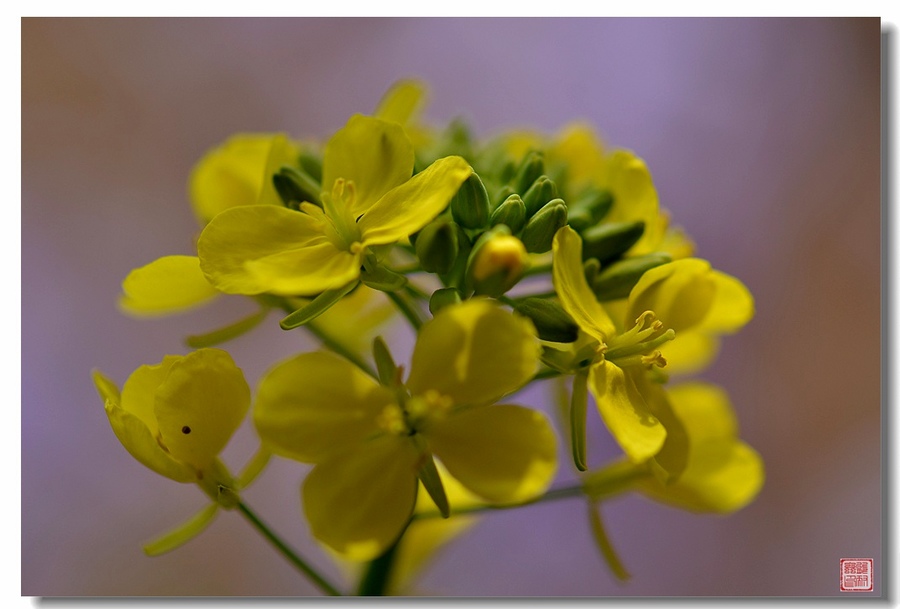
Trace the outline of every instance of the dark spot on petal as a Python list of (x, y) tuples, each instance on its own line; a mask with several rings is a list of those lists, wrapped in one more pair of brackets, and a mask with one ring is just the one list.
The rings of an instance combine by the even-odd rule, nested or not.
[(183, 426), (181, 430), (183, 434), (185, 434), (186, 435), (191, 433), (191, 428), (188, 426)]

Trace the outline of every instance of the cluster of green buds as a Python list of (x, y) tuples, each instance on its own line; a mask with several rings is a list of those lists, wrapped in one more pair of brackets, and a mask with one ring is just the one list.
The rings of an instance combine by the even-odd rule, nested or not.
[[(741, 329), (753, 317), (753, 299), (744, 284), (693, 255), (694, 246), (682, 230), (669, 224), (645, 162), (627, 150), (606, 151), (590, 127), (575, 124), (552, 136), (520, 130), (478, 140), (462, 121), (437, 130), (418, 119), (425, 91), (420, 82), (402, 81), (389, 91), (371, 116), (355, 115), (324, 144), (298, 143), (282, 134), (237, 135), (202, 158), (191, 176), (191, 199), (201, 230), (194, 255), (165, 256), (131, 272), (123, 283), (120, 307), (136, 317), (185, 311), (225, 295), (249, 299), (259, 309), (247, 318), (186, 338), (192, 353), (138, 369), (120, 389), (99, 371), (93, 375), (112, 427), (128, 451), (145, 466), (178, 482), (195, 483), (212, 502), (186, 524), (144, 547), (149, 555), (169, 551), (198, 534), (220, 509), (240, 512), (324, 593), (341, 594), (248, 508), (243, 495), (273, 455), (313, 465), (302, 487), (303, 514), (313, 536), (340, 560), (367, 564), (356, 592), (375, 595), (408, 591), (417, 568), (435, 549), (475, 523), (474, 513), (569, 497), (581, 498), (591, 505), (589, 527), (613, 575), (628, 578), (599, 516), (600, 503), (629, 492), (696, 512), (729, 513), (751, 502), (764, 482), (763, 461), (738, 436), (734, 413), (724, 390), (684, 376), (703, 371), (718, 354), (721, 336)], [(271, 311), (280, 312), (282, 330), (306, 329), (321, 342), (321, 348), (272, 365), (252, 392), (231, 355), (217, 347), (265, 322)], [(219, 454), (248, 411), (261, 446), (239, 476), (232, 476)], [(605, 464), (592, 462), (587, 431), (590, 398), (623, 456)], [(385, 332), (400, 316), (417, 334), (410, 362), (396, 361)], [(543, 380), (556, 385), (555, 428), (545, 408), (521, 405), (519, 391)], [(555, 488), (558, 443), (568, 443), (579, 483)]]

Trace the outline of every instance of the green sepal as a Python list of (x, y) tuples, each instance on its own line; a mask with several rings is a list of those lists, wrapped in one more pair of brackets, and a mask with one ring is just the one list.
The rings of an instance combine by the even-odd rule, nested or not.
[(472, 173), (460, 187), (450, 204), (451, 213), (454, 219), (461, 226), (468, 229), (480, 229), (485, 227), (490, 219), (490, 203), (487, 191), (481, 179), (476, 173)]
[(523, 159), (517, 169), (513, 183), (516, 192), (524, 192), (529, 189), (538, 177), (544, 174), (544, 158), (543, 153), (536, 151), (530, 151)]
[(356, 280), (340, 288), (324, 291), (303, 307), (295, 311), (284, 318), (280, 322), (280, 327), (285, 330), (293, 329), (301, 326), (311, 321), (323, 313), (349, 293), (359, 284)]
[(559, 303), (553, 300), (543, 298), (529, 297), (513, 301), (513, 306), (516, 312), (529, 318), (534, 324), (540, 339), (552, 342), (567, 343), (577, 340), (579, 327)]
[(601, 266), (599, 262), (596, 258), (589, 258), (588, 260), (584, 261), (583, 266), (586, 279), (589, 285), (591, 285), (600, 272)]
[(581, 370), (576, 374), (574, 379), (569, 417), (572, 453), (574, 464), (579, 471), (587, 471), (586, 449), (587, 401), (587, 370)]
[(526, 219), (526, 209), (524, 203), (518, 194), (511, 194), (497, 207), (491, 215), (490, 222), (491, 227), (503, 224), (509, 227), (510, 231), (514, 234), (519, 233), (525, 225)]
[(599, 301), (609, 301), (627, 297), (633, 288), (647, 270), (672, 261), (671, 255), (662, 253), (655, 253), (637, 257), (624, 259), (614, 262), (602, 269), (592, 278), (588, 277), (588, 282)]
[(631, 578), (629, 573), (618, 556), (607, 535), (599, 513), (599, 507), (594, 501), (588, 502), (589, 517), (592, 534), (596, 544), (612, 573), (621, 581), (625, 581)]
[(459, 240), (458, 236), (460, 232), (458, 225), (445, 217), (439, 217), (425, 226), (416, 236), (414, 247), (423, 270), (432, 273), (443, 274), (449, 272), (453, 267), (459, 252)]
[(418, 471), (418, 476), (424, 487), (435, 504), (443, 518), (448, 518), (450, 514), (450, 507), (442, 482), (441, 478), (434, 461), (433, 456), (430, 452), (422, 453), (422, 463)]
[(375, 361), (379, 379), (382, 385), (387, 386), (392, 386), (396, 380), (397, 368), (395, 363), (385, 342), (381, 336), (377, 336), (373, 342), (373, 356)]
[(322, 178), (322, 173), (323, 165), (321, 157), (304, 151), (299, 154), (298, 162), (302, 170), (317, 183), (321, 184)]
[(219, 504), (215, 503), (210, 503), (186, 522), (143, 546), (143, 551), (149, 556), (158, 556), (178, 548), (198, 535), (206, 529), (218, 512)]
[(565, 202), (558, 198), (550, 201), (539, 210), (528, 222), (522, 232), (521, 240), (529, 253), (545, 253), (551, 249), (554, 236), (559, 229), (567, 224), (567, 208)]
[(582, 259), (596, 258), (602, 264), (622, 255), (636, 243), (644, 233), (645, 225), (642, 221), (627, 222), (605, 223), (590, 228), (582, 233)]
[(461, 296), (459, 290), (452, 287), (437, 289), (431, 296), (429, 300), (429, 310), (432, 315), (436, 315), (439, 310), (447, 306), (457, 304), (461, 302)]
[(521, 195), (526, 208), (526, 216), (530, 218), (534, 215), (549, 202), (558, 197), (558, 190), (556, 184), (551, 179), (544, 175), (542, 175)]
[(580, 233), (598, 223), (608, 212), (612, 206), (614, 200), (611, 193), (606, 190), (597, 190), (591, 189), (569, 205), (569, 224), (572, 228)]
[(272, 177), (274, 187), (285, 205), (297, 209), (302, 202), (310, 202), (321, 207), (321, 200), (319, 194), (321, 190), (321, 185), (303, 170), (288, 166), (282, 166)]
[(231, 340), (248, 332), (260, 324), (267, 316), (270, 310), (267, 306), (250, 315), (231, 324), (203, 334), (190, 335), (185, 338), (185, 344), (193, 349), (209, 347)]
[(360, 279), (364, 284), (373, 289), (385, 292), (395, 292), (401, 290), (407, 285), (408, 281), (406, 276), (395, 272), (383, 266), (376, 265), (371, 268), (363, 268), (360, 274)]

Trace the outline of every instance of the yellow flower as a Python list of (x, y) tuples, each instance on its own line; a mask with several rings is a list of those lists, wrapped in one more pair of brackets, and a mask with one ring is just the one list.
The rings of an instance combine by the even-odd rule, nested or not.
[(202, 270), (214, 286), (225, 293), (256, 294), (267, 292), (282, 295), (309, 295), (344, 286), (360, 277), (360, 268), (375, 247), (395, 243), (420, 229), (442, 211), (472, 170), (464, 159), (455, 156), (441, 159), (413, 177), (414, 153), (407, 136), (398, 124), (356, 114), (327, 144), (323, 162), (322, 208), (305, 201), (298, 212), (280, 206), (256, 205), (231, 208), (217, 215), (205, 228), (197, 244)]
[(369, 560), (379, 555), (396, 540), (408, 521), (416, 501), (418, 478), (434, 471), (433, 455), (467, 489), (488, 502), (508, 503), (526, 500), (542, 493), (552, 479), (556, 466), (555, 437), (544, 415), (517, 405), (493, 405), (499, 398), (529, 382), (537, 367), (539, 347), (531, 322), (504, 310), (490, 301), (479, 299), (444, 308), (422, 327), (412, 356), (411, 371), (405, 384), (400, 382), (402, 369), (397, 369), (394, 381), (384, 387), (346, 361), (329, 353), (305, 353), (275, 367), (260, 382), (253, 418), (262, 440), (276, 454), (315, 464), (303, 486), (304, 511), (315, 537), (340, 555), (353, 560)]
[(213, 502), (184, 526), (145, 547), (148, 554), (158, 554), (174, 548), (200, 532), (215, 517), (218, 507), (233, 508), (238, 500), (237, 491), (251, 481), (265, 463), (265, 454), (261, 454), (236, 481), (217, 457), (243, 420), (250, 406), (250, 391), (241, 371), (226, 352), (215, 349), (202, 349), (183, 356), (166, 356), (160, 364), (140, 366), (127, 380), (121, 392), (113, 382), (98, 371), (93, 372), (94, 383), (105, 404), (105, 409), (114, 433), (132, 456), (148, 468), (176, 482), (195, 482)]
[[(647, 271), (632, 290), (626, 303), (624, 328), (620, 331), (588, 287), (581, 261), (581, 240), (573, 230), (565, 226), (554, 238), (553, 281), (561, 304), (591, 341), (586, 352), (590, 361), (588, 384), (606, 425), (632, 461), (641, 462), (655, 456), (657, 464), (670, 475), (676, 475), (683, 468), (685, 456), (682, 429), (673, 416), (658, 384), (649, 380), (645, 371), (655, 366), (668, 368), (671, 353), (687, 366), (708, 354), (702, 347), (716, 341), (715, 334), (737, 331), (753, 316), (753, 301), (748, 290), (735, 278), (711, 269), (708, 262), (697, 259), (678, 260)], [(665, 344), (665, 358), (657, 348)]]

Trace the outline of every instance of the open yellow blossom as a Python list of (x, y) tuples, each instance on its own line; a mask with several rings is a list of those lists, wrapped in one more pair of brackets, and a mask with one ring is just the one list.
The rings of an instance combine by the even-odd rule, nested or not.
[(257, 205), (231, 208), (217, 215), (205, 228), (197, 244), (203, 272), (216, 288), (227, 293), (256, 294), (267, 292), (282, 295), (310, 295), (344, 286), (359, 278), (361, 268), (374, 247), (395, 243), (420, 229), (442, 211), (472, 170), (465, 160), (457, 156), (442, 158), (413, 177), (414, 153), (409, 140), (398, 124), (356, 114), (328, 143), (324, 153), (321, 207), (309, 202), (302, 203), (299, 211), (277, 206)]
[(416, 501), (418, 477), (426, 484), (429, 471), (436, 475), (434, 457), (467, 489), (484, 500), (496, 503), (511, 503), (530, 499), (545, 491), (556, 470), (555, 435), (543, 414), (517, 405), (494, 405), (495, 400), (529, 382), (537, 368), (539, 348), (532, 323), (487, 300), (478, 299), (443, 308), (422, 327), (414, 350), (409, 378), (402, 384), (402, 368), (398, 368), (393, 382), (383, 386), (348, 362), (329, 353), (305, 353), (275, 367), (261, 379), (253, 418), (263, 442), (275, 453), (315, 465), (303, 484), (303, 507), (314, 536), (338, 554), (352, 560), (369, 560), (379, 555), (395, 541), (406, 526)]
[(238, 500), (237, 491), (252, 480), (264, 464), (266, 453), (262, 453), (238, 479), (233, 478), (218, 456), (243, 420), (250, 406), (250, 391), (241, 371), (226, 352), (216, 349), (202, 349), (183, 356), (166, 356), (160, 364), (140, 366), (128, 379), (121, 392), (113, 382), (97, 370), (93, 374), (94, 383), (105, 404), (105, 409), (114, 433), (132, 456), (148, 468), (176, 482), (195, 482), (213, 502), (185, 525), (144, 548), (150, 554), (163, 553), (183, 543), (201, 531), (216, 514), (218, 507), (233, 508)]

